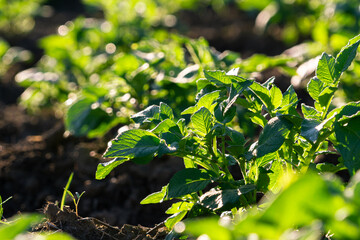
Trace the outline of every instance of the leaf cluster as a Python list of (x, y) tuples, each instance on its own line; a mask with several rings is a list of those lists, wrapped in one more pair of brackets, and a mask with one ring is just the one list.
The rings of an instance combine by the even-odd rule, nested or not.
[[(174, 109), (181, 109), (193, 103), (196, 88), (194, 80), (203, 76), (203, 70), (210, 69), (222, 69), (227, 70), (233, 67), (242, 67), (245, 72), (249, 72), (280, 66), (286, 67), (289, 58), (281, 56), (272, 58), (261, 55), (255, 55), (249, 59), (240, 61), (239, 55), (233, 52), (227, 51), (220, 53), (211, 48), (205, 39), (201, 38), (194, 40), (174, 33), (170, 34), (159, 26), (155, 28), (154, 24), (180, 9), (184, 5), (183, 1), (167, 2), (148, 1), (144, 13), (132, 15), (135, 11), (128, 11), (126, 7), (141, 6), (142, 1), (127, 1), (122, 4), (113, 4), (117, 1), (86, 1), (91, 5), (101, 6), (105, 14), (105, 19), (88, 19), (80, 17), (59, 27), (59, 35), (48, 36), (41, 40), (40, 45), (44, 50), (45, 54), (35, 67), (19, 73), (16, 77), (17, 82), (26, 89), (20, 100), (21, 104), (31, 112), (35, 112), (42, 108), (49, 108), (56, 109), (58, 115), (64, 114), (66, 129), (75, 136), (101, 137), (110, 129), (119, 124), (126, 124), (130, 122), (128, 116), (155, 102), (165, 101)], [(195, 7), (194, 3), (190, 1), (187, 7)], [(262, 65), (261, 69), (257, 69), (253, 67)]]
[[(184, 117), (177, 120), (171, 107), (164, 103), (153, 105), (133, 115), (132, 120), (141, 127), (121, 132), (110, 144), (103, 156), (114, 159), (104, 164), (99, 164), (96, 175), (96, 179), (102, 179), (114, 168), (124, 162), (131, 161), (140, 164), (146, 164), (156, 157), (160, 157), (166, 154), (183, 157), (185, 169), (177, 172), (161, 190), (150, 195), (141, 202), (144, 204), (157, 203), (173, 199), (178, 199), (166, 213), (173, 214), (164, 222), (170, 230), (176, 223), (186, 216), (192, 217), (247, 208), (257, 203), (257, 193), (278, 193), (282, 187), (281, 179), (292, 173), (305, 173), (312, 169), (320, 173), (331, 172), (347, 169), (352, 176), (360, 169), (358, 148), (359, 138), (359, 117), (360, 103), (352, 102), (338, 108), (331, 109), (331, 103), (343, 72), (347, 70), (355, 56), (360, 42), (360, 35), (350, 41), (335, 58), (324, 53), (318, 63), (315, 77), (308, 84), (307, 89), (314, 102), (314, 106), (301, 105), (301, 112), (298, 111), (299, 98), (291, 85), (283, 94), (274, 84), (274, 77), (261, 84), (253, 80), (238, 76), (238, 69), (233, 69), (228, 72), (204, 70), (204, 78), (197, 80), (198, 91), (195, 105), (187, 108), (180, 114)], [(257, 139), (247, 139), (236, 125), (237, 112), (240, 107), (246, 108), (252, 113), (251, 120), (262, 129)], [(316, 156), (341, 153), (338, 164), (315, 162)], [(242, 174), (242, 179), (235, 179), (229, 170), (232, 165), (237, 165)], [(335, 146), (336, 153), (331, 146)]]

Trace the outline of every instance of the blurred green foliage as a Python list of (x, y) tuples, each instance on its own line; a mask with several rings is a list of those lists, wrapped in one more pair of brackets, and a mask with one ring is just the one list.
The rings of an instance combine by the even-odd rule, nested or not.
[(294, 44), (305, 39), (310, 39), (320, 43), (325, 48), (330, 47), (335, 51), (339, 50), (347, 41), (350, 37), (358, 33), (360, 29), (359, 24), (360, 11), (358, 7), (358, 1), (354, 0), (345, 1), (337, 0), (308, 0), (310, 1), (298, 0), (237, 0), (238, 7), (243, 10), (247, 11), (257, 16), (256, 19), (256, 27), (259, 32), (266, 32), (280, 39), (290, 45)]
[[(35, 111), (42, 107), (50, 107), (58, 110), (59, 116), (65, 111), (65, 125), (72, 134), (91, 137), (101, 136), (114, 126), (120, 123), (129, 123), (129, 116), (138, 110), (142, 109), (149, 104), (161, 101), (166, 102), (179, 113), (194, 100), (192, 93), (196, 92), (195, 79), (202, 76), (204, 69), (223, 69), (227, 70), (231, 67), (243, 67), (245, 73), (277, 66), (286, 66), (288, 58), (284, 57), (278, 57), (272, 58), (261, 55), (256, 55), (245, 61), (240, 59), (238, 54), (228, 51), (221, 53), (211, 48), (206, 40), (202, 38), (195, 40), (169, 32), (164, 28), (157, 26), (159, 19), (176, 18), (168, 14), (182, 8), (185, 1), (169, 2), (147, 1), (145, 5), (143, 1), (121, 1), (117, 4), (100, 1), (91, 1), (92, 4), (101, 4), (106, 19), (78, 18), (72, 22), (68, 22), (58, 28), (58, 35), (51, 35), (41, 40), (41, 47), (45, 50), (45, 54), (35, 68), (26, 70), (17, 75), (17, 80), (21, 86), (27, 88), (21, 97), (21, 104), (31, 111)], [(125, 3), (136, 9), (137, 4), (144, 7), (143, 14), (132, 14), (136, 12), (122, 7)], [(188, 1), (187, 6), (192, 7), (196, 1)]]
[(79, 18), (73, 23), (59, 27), (59, 31), (66, 31), (66, 34), (50, 36), (42, 40), (41, 44), (46, 54), (39, 62), (36, 68), (26, 70), (17, 76), (18, 83), (27, 88), (22, 97), (22, 104), (29, 109), (35, 110), (40, 107), (49, 106), (56, 106), (65, 102), (70, 113), (66, 115), (66, 127), (76, 135), (87, 135), (91, 137), (104, 134), (111, 127), (120, 122), (128, 122), (128, 116), (132, 114), (134, 109), (142, 108), (155, 99), (162, 99), (174, 107), (181, 109), (181, 105), (194, 100), (187, 96), (196, 90), (195, 84), (191, 82), (205, 69), (218, 67), (223, 68), (233, 63), (237, 55), (229, 52), (221, 54), (211, 49), (205, 39), (193, 40), (160, 30), (150, 31), (140, 40), (136, 42), (130, 41), (125, 44), (120, 42), (126, 40), (112, 36), (119, 30), (113, 28), (110, 32), (102, 31), (102, 25), (107, 22), (100, 20)]
[(1, 32), (7, 35), (13, 35), (20, 34), (28, 32), (34, 28), (35, 22), (33, 16), (39, 13), (41, 4), (42, 4), (43, 0), (0, 0), (0, 32)]
[(26, 232), (32, 229), (30, 228), (43, 221), (43, 216), (36, 214), (23, 214), (16, 216), (12, 217), (8, 222), (3, 223), (0, 227), (0, 238), (3, 240), (11, 240), (15, 239), (24, 240), (28, 239), (39, 240), (74, 240), (74, 238), (67, 234), (59, 232), (53, 232), (31, 233)]
[(19, 47), (10, 47), (10, 45), (4, 40), (0, 38), (0, 81), (2, 80), (1, 79), (6, 73), (10, 66), (18, 62), (26, 62), (30, 60), (31, 60), (32, 56), (31, 52), (27, 50), (23, 49)]
[[(327, 175), (321, 176), (311, 173), (301, 176), (290, 176), (283, 182), (287, 187), (280, 193), (275, 196), (268, 195), (262, 203), (246, 212), (240, 210), (235, 213), (231, 213), (225, 214), (220, 218), (189, 220), (184, 228), (180, 223), (175, 229), (184, 230), (194, 236), (202, 236), (206, 239), (228, 240), (237, 239), (319, 239), (359, 239), (360, 235), (359, 226), (360, 222), (360, 218), (358, 213), (360, 208), (360, 197), (359, 193), (360, 181), (360, 171), (350, 181), (346, 188), (341, 181), (332, 175)], [(233, 215), (234, 219), (229, 218)]]

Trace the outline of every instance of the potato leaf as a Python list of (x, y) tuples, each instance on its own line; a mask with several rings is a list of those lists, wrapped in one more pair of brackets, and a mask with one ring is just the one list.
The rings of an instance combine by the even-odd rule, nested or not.
[(160, 111), (160, 107), (156, 105), (152, 105), (141, 111), (131, 116), (131, 119), (136, 123), (142, 124), (146, 122), (150, 122), (154, 119), (156, 120), (160, 120), (160, 115), (159, 117)]
[(157, 192), (155, 192), (149, 195), (143, 199), (140, 203), (141, 204), (149, 204), (160, 203), (164, 201), (166, 196), (168, 186), (167, 185), (163, 187), (162, 187), (161, 191)]
[(306, 139), (314, 143), (317, 141), (319, 134), (320, 130), (322, 129), (323, 125), (320, 121), (312, 119), (304, 119), (301, 126), (301, 131), (300, 135), (304, 137)]
[(202, 135), (205, 135), (210, 132), (211, 128), (212, 128), (213, 116), (207, 108), (203, 107), (201, 108), (191, 116), (191, 122), (194, 128), (199, 131)]
[(282, 104), (282, 100), (283, 96), (281, 91), (278, 87), (274, 86), (270, 89), (270, 101), (271, 99), (272, 108), (273, 110), (277, 108)]
[(176, 213), (169, 217), (165, 220), (165, 225), (168, 229), (172, 229), (175, 225), (177, 223), (181, 221), (186, 215), (188, 211), (183, 211)]
[(256, 82), (255, 82), (249, 87), (254, 94), (258, 97), (268, 110), (272, 110), (273, 109), (271, 100), (269, 90), (265, 87)]
[(171, 207), (167, 209), (165, 213), (168, 214), (173, 214), (183, 211), (187, 211), (191, 210), (191, 209), (194, 204), (195, 203), (183, 202), (177, 202), (173, 204), (172, 205)]
[(119, 135), (116, 139), (112, 140), (110, 145), (104, 154), (104, 157), (119, 158), (128, 158), (133, 161), (140, 164), (147, 163), (154, 157), (158, 150), (160, 143), (160, 139), (154, 134), (148, 131), (140, 129), (133, 129), (124, 132)]
[(338, 54), (336, 58), (335, 68), (336, 72), (336, 77), (338, 78), (341, 76), (342, 72), (346, 71), (355, 57), (356, 55), (357, 49), (360, 43), (360, 35), (357, 36), (349, 40), (348, 44), (343, 48), (341, 50)]
[(186, 232), (196, 236), (206, 236), (210, 239), (232, 240), (234, 239), (233, 234), (232, 234), (230, 229), (226, 227), (219, 224), (219, 220), (220, 219), (212, 217), (213, 218), (209, 217), (210, 218), (190, 219), (186, 222)]
[(320, 120), (321, 115), (322, 114), (318, 112), (314, 107), (308, 106), (303, 103), (301, 105), (302, 112), (306, 120), (307, 119), (315, 119)]
[(258, 158), (270, 153), (274, 152), (279, 149), (284, 142), (285, 141), (285, 137), (292, 127), (293, 125), (290, 121), (281, 116), (280, 116), (272, 118), (268, 121), (259, 137), (257, 149), (257, 156)]
[(240, 199), (241, 195), (248, 193), (255, 190), (257, 186), (253, 185), (244, 185), (237, 189), (233, 189), (219, 190), (212, 189), (204, 194), (200, 197), (200, 203), (202, 206), (212, 210), (213, 211), (220, 210), (228, 210), (241, 205)]
[[(360, 103), (351, 103), (343, 108), (337, 116), (334, 125), (336, 139), (337, 143), (336, 148), (340, 153), (344, 161), (344, 164), (348, 169), (351, 175), (355, 174), (356, 171), (360, 169), (360, 118), (357, 113), (360, 109)], [(344, 120), (339, 122), (339, 119), (344, 119)]]
[(114, 168), (118, 166), (127, 161), (129, 161), (129, 159), (117, 158), (114, 159), (108, 162), (104, 163), (102, 163), (98, 164), (96, 172), (96, 174), (95, 178), (98, 180), (104, 179)]
[(206, 170), (202, 170), (194, 168), (186, 168), (176, 173), (171, 179), (169, 183), (168, 189), (168, 193), (167, 197), (170, 198), (182, 197), (182, 196), (203, 190), (211, 181), (212, 177)]
[(89, 98), (84, 98), (77, 101), (69, 107), (65, 117), (65, 126), (70, 132), (76, 136), (84, 136), (95, 137), (103, 134), (107, 132), (113, 126), (112, 121), (117, 119), (115, 117), (111, 116), (99, 107), (93, 108), (99, 103), (91, 97)]
[(336, 83), (337, 79), (335, 72), (335, 58), (325, 53), (324, 52), (319, 60), (318, 65), (316, 70), (316, 74), (317, 78), (327, 85), (331, 85)]
[(211, 111), (214, 109), (216, 104), (213, 104), (215, 100), (219, 98), (220, 94), (220, 92), (221, 91), (217, 90), (206, 94), (201, 97), (195, 106), (190, 107), (186, 109), (181, 113), (182, 115), (187, 114), (192, 114), (197, 111), (202, 107), (204, 107)]
[(174, 118), (174, 116), (172, 108), (166, 104), (162, 102), (160, 104), (160, 117), (163, 119), (169, 119), (173, 120)]
[(318, 79), (319, 78), (313, 77), (309, 82), (307, 86), (307, 90), (311, 97), (316, 101), (320, 100), (319, 99), (319, 97), (322, 92), (326, 87), (323, 82)]
[(295, 109), (298, 102), (298, 98), (296, 93), (292, 85), (283, 93), (281, 104), (280, 106), (281, 108), (281, 112), (284, 114), (288, 113), (289, 111), (292, 107)]

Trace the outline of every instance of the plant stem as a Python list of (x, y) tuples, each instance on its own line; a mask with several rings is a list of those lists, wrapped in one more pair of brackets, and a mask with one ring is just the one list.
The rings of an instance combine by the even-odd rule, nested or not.
[(303, 173), (306, 173), (308, 169), (311, 162), (312, 161), (313, 161), (317, 150), (322, 142), (334, 132), (332, 131), (328, 131), (319, 136), (317, 140), (312, 146), (308, 153), (308, 154), (304, 159), (304, 165), (302, 166), (300, 171)]
[(240, 158), (238, 161), (238, 162), (240, 169), (241, 172), (245, 183), (246, 184), (248, 183), (246, 173), (245, 163), (245, 159), (244, 158)]

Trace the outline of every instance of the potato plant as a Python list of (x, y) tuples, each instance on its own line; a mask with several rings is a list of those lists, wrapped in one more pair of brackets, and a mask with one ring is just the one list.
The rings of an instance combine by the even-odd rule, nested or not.
[(40, 108), (51, 107), (65, 111), (65, 125), (70, 132), (77, 136), (87, 136), (92, 137), (101, 136), (117, 123), (129, 123), (128, 116), (156, 99), (162, 99), (167, 95), (172, 106), (188, 105), (194, 99), (185, 96), (185, 92), (195, 92), (196, 88), (192, 82), (205, 68), (226, 68), (237, 60), (237, 54), (229, 52), (221, 54), (211, 49), (205, 39), (194, 40), (161, 31), (152, 31), (145, 37), (131, 44), (127, 42), (122, 45), (111, 34), (118, 31), (114, 28), (110, 34), (100, 30), (104, 21), (100, 21), (85, 19), (77, 19), (69, 28), (69, 32), (64, 36), (50, 36), (42, 40), (42, 45), (45, 49), (46, 55), (39, 62), (37, 68), (28, 69), (18, 74), (17, 79), (20, 85), (27, 88), (21, 98), (21, 104), (31, 111), (36, 111)]
[[(145, 29), (139, 28), (136, 18), (130, 19), (120, 27), (113, 24), (111, 20), (102, 20), (79, 18), (73, 22), (69, 22), (59, 27), (59, 35), (49, 36), (41, 40), (41, 45), (45, 51), (45, 56), (38, 62), (37, 66), (19, 73), (16, 78), (19, 84), (26, 88), (20, 99), (21, 104), (31, 112), (35, 112), (46, 107), (55, 109), (58, 115), (64, 115), (67, 130), (74, 135), (79, 136), (97, 137), (102, 136), (110, 129), (118, 124), (129, 124), (128, 116), (155, 102), (166, 101), (173, 109), (180, 109), (194, 102), (194, 95), (196, 88), (194, 80), (202, 76), (204, 69), (222, 69), (227, 70), (232, 67), (242, 67), (246, 73), (253, 71), (255, 65), (262, 65), (261, 70), (278, 66), (286, 67), (289, 58), (281, 56), (272, 58), (261, 55), (255, 55), (246, 60), (241, 60), (238, 54), (228, 51), (221, 53), (211, 48), (205, 39), (201, 38), (196, 40), (187, 38), (177, 34), (170, 34), (163, 30)], [(141, 21), (147, 22), (145, 18)]]
[[(127, 161), (143, 164), (149, 163), (153, 158), (168, 155), (182, 157), (185, 168), (176, 173), (160, 191), (150, 195), (143, 200), (142, 204), (158, 203), (173, 199), (179, 200), (165, 212), (172, 215), (164, 222), (169, 229), (186, 216), (191, 217), (210, 214), (219, 214), (228, 211), (251, 207), (257, 203), (257, 193), (278, 193), (282, 187), (280, 179), (289, 174), (297, 173), (304, 174), (310, 171), (321, 173), (331, 172), (335, 173), (346, 168), (351, 176), (360, 169), (359, 134), (359, 102), (351, 102), (336, 108), (331, 103), (340, 81), (341, 74), (348, 69), (356, 54), (360, 39), (360, 35), (349, 41), (336, 57), (323, 53), (318, 63), (316, 73), (307, 86), (307, 91), (314, 101), (314, 106), (302, 105), (298, 112), (299, 99), (291, 85), (283, 94), (274, 84), (274, 77), (261, 84), (255, 81), (238, 76), (238, 69), (233, 69), (228, 72), (204, 70), (204, 78), (197, 80), (198, 92), (196, 96), (196, 104), (182, 111), (183, 118), (178, 119), (174, 116), (173, 109), (164, 103), (150, 106), (144, 110), (133, 115), (132, 120), (141, 127), (121, 132), (110, 144), (103, 156), (113, 160), (99, 165), (96, 174), (96, 179), (102, 179), (117, 166)], [(248, 140), (235, 123), (238, 107), (244, 107), (252, 112), (251, 120), (262, 129), (258, 138)], [(315, 162), (316, 156), (339, 153), (338, 164)], [(235, 179), (229, 169), (233, 165), (238, 166), (242, 175), (242, 179)]]

